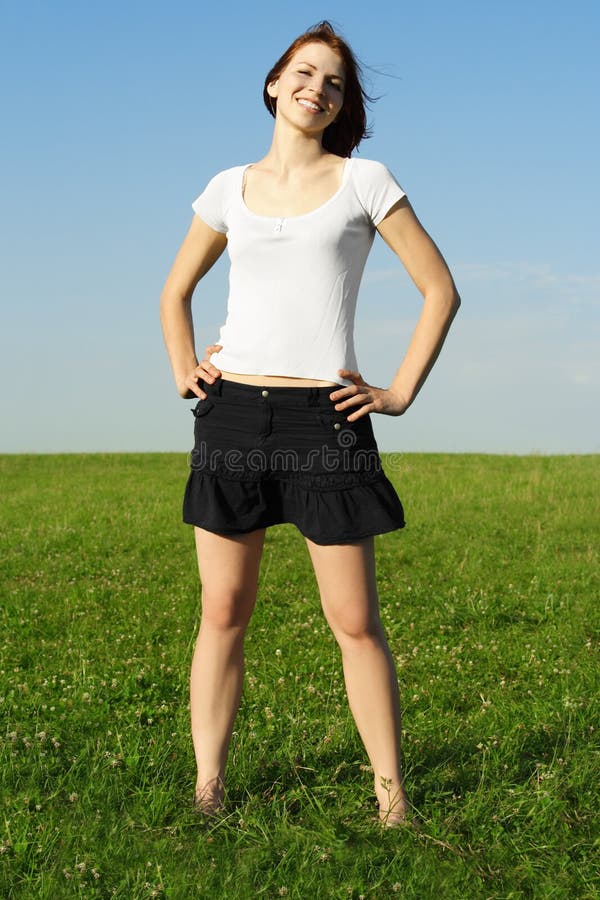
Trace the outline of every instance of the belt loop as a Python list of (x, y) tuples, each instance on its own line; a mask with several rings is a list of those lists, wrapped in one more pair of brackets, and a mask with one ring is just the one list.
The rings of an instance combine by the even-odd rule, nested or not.
[(222, 378), (218, 378), (213, 384), (213, 388), (217, 395), (217, 396), (221, 397), (222, 396), (223, 384), (223, 380)]
[(309, 386), (308, 406), (317, 406), (319, 402), (319, 388), (313, 386)]

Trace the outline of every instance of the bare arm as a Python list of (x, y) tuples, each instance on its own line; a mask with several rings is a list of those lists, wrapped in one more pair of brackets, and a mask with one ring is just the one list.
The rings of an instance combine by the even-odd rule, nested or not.
[(388, 245), (399, 257), (424, 299), (422, 311), (414, 331), (406, 354), (391, 385), (391, 389), (412, 403), (434, 364), (438, 356), (453, 319), (460, 305), (460, 298), (450, 272), (439, 250), (421, 225), (407, 199), (403, 198), (394, 210), (380, 223), (379, 232)]
[(160, 312), (163, 334), (170, 360), (178, 393), (185, 398), (196, 396), (204, 398), (204, 394), (197, 385), (198, 378), (202, 376), (195, 350), (191, 303), (194, 290), (199, 281), (210, 269), (222, 254), (227, 244), (226, 236), (212, 229), (198, 217), (194, 216), (191, 226), (179, 250), (162, 292), (160, 303)]
[(421, 313), (404, 358), (388, 390), (376, 388), (365, 383), (359, 373), (340, 369), (340, 375), (353, 381), (354, 385), (335, 392), (330, 396), (336, 402), (336, 408), (341, 410), (359, 406), (347, 419), (352, 421), (367, 413), (375, 411), (399, 416), (411, 405), (431, 370), (439, 354), (453, 319), (460, 305), (460, 298), (450, 272), (438, 248), (423, 228), (406, 197), (395, 205), (378, 227), (379, 233), (402, 262), (424, 299)]

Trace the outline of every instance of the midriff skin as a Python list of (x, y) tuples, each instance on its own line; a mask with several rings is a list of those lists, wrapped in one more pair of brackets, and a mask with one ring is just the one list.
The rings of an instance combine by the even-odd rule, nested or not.
[(259, 386), (286, 387), (324, 387), (337, 385), (338, 383), (329, 381), (281, 376), (253, 375), (233, 373), (220, 370), (222, 379)]

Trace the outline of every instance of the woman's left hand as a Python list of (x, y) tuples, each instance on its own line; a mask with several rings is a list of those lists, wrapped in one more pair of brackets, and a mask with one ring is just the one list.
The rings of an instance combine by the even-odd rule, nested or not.
[(410, 405), (407, 399), (390, 389), (380, 388), (367, 384), (359, 373), (349, 370), (338, 370), (338, 374), (344, 379), (351, 380), (353, 384), (339, 389), (330, 394), (330, 399), (335, 402), (335, 410), (340, 411), (349, 411), (348, 422), (356, 421), (363, 416), (373, 412), (396, 416), (402, 415)]
[(215, 345), (208, 345), (205, 350), (205, 355), (198, 365), (195, 373), (201, 377), (210, 384), (212, 384), (221, 376), (221, 372), (210, 362), (210, 358), (213, 353), (217, 353), (222, 349), (222, 345), (213, 344)]

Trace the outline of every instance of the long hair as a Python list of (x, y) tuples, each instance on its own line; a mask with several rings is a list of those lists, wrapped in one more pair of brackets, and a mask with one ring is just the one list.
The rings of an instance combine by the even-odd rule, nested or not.
[(342, 157), (349, 157), (362, 140), (370, 136), (366, 116), (366, 104), (374, 101), (366, 92), (362, 84), (362, 72), (361, 67), (351, 48), (335, 31), (330, 23), (325, 20), (313, 26), (296, 38), (267, 74), (264, 84), (263, 97), (266, 108), (275, 119), (276, 112), (276, 99), (270, 97), (267, 90), (268, 85), (277, 80), (296, 52), (303, 46), (310, 43), (319, 42), (325, 44), (340, 56), (345, 68), (345, 85), (343, 105), (335, 121), (326, 128), (323, 134), (322, 145), (328, 151)]

